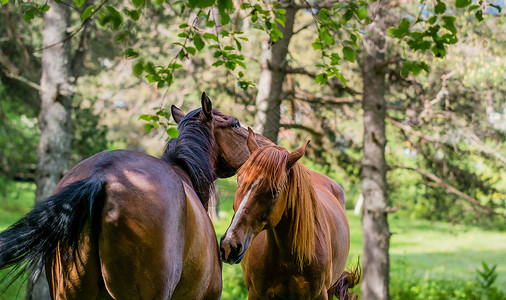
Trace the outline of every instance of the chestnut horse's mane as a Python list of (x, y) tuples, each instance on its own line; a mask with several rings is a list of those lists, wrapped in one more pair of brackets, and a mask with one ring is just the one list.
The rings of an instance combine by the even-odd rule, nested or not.
[(280, 191), (279, 196), (280, 200), (287, 200), (287, 205), (286, 209), (291, 217), (291, 227), (290, 231), (292, 244), (291, 247), (292, 252), (295, 257), (300, 268), (306, 263), (310, 263), (315, 255), (316, 231), (318, 224), (318, 209), (316, 193), (308, 169), (298, 162), (295, 163), (293, 167), (288, 170), (286, 168), (289, 153), (283, 147), (275, 146), (267, 146), (260, 148), (252, 154), (246, 163), (238, 170), (238, 176), (246, 176), (242, 179), (248, 190), (255, 180), (259, 180), (258, 185), (267, 184), (275, 191)]

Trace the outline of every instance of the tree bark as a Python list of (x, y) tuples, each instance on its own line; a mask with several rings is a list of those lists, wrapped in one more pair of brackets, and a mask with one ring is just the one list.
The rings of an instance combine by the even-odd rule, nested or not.
[[(57, 4), (51, 0), (49, 0), (50, 10), (44, 14), (43, 44), (42, 59), (42, 74), (40, 86), (41, 110), (39, 116), (40, 139), (37, 149), (38, 159), (36, 177), (36, 201), (41, 201), (51, 195), (60, 179), (69, 168), (71, 139), (71, 107), (73, 92), (70, 73), (70, 50), (67, 30), (70, 26), (70, 13), (69, 6)], [(50, 299), (49, 290), (45, 276), (45, 272), (43, 272), (35, 285), (32, 294), (27, 296), (30, 299), (42, 300)]]
[(364, 203), (362, 220), (363, 238), (363, 279), (361, 287), (361, 297), (365, 300), (384, 300), (389, 299), (389, 247), (390, 235), (387, 218), (388, 208), (387, 209), (386, 177), (387, 167), (385, 159), (385, 147), (386, 143), (385, 128), (386, 104), (384, 97), (385, 91), (385, 71), (381, 66), (385, 58), (385, 35), (386, 27), (382, 1), (374, 3), (370, 10), (376, 14), (372, 23), (367, 26), (368, 34), (364, 35), (364, 53), (362, 65), (363, 78), (364, 144), (362, 163), (362, 190), (364, 197)]
[(285, 26), (278, 25), (279, 30), (283, 33), (283, 38), (278, 39), (274, 44), (267, 40), (262, 43), (262, 49), (263, 53), (261, 61), (261, 70), (258, 85), (257, 84), (258, 91), (256, 99), (256, 107), (255, 130), (275, 143), (277, 143), (279, 130), (281, 97), (283, 85), (286, 73), (286, 57), (290, 40), (293, 33), (293, 27), (295, 15), (297, 10), (293, 0), (281, 0), (281, 5), (286, 8), (285, 18), (286, 16)]

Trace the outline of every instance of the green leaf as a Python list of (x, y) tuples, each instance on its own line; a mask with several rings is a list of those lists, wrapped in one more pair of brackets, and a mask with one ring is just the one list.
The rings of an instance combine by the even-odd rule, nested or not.
[(456, 0), (455, 4), (457, 8), (463, 8), (471, 4), (472, 2), (472, 0)]
[(197, 7), (198, 8), (204, 8), (212, 6), (215, 4), (215, 0), (189, 0), (188, 3), (188, 7), (193, 8)]
[(235, 70), (236, 66), (236, 63), (231, 61), (227, 61), (226, 63), (225, 61), (225, 67), (228, 69), (233, 70), (231, 71)]
[(143, 63), (140, 61), (136, 63), (135, 63), (132, 68), (133, 73), (138, 76), (139, 76), (143, 73), (144, 69)]
[(125, 56), (128, 58), (135, 58), (139, 56), (139, 53), (133, 49), (131, 48), (129, 48), (125, 50)]
[(178, 130), (176, 129), (178, 128), (171, 127), (166, 130), (166, 133), (172, 138), (177, 138), (179, 134)]
[(439, 58), (442, 58), (446, 55), (446, 51), (443, 45), (436, 45), (432, 47), (432, 51), (435, 56)]
[(360, 6), (356, 12), (356, 14), (359, 20), (363, 20), (367, 18), (368, 16), (367, 6)]
[(480, 5), (470, 5), (468, 9), (469, 12), (473, 10), (477, 9), (481, 7)]
[(406, 77), (409, 73), (411, 70), (412, 66), (412, 62), (410, 61), (404, 61), (400, 72), (401, 76)]
[(81, 21), (83, 21), (91, 17), (96, 7), (95, 5), (91, 5), (87, 7), (86, 8), (81, 15)]
[(218, 67), (224, 64), (224, 61), (223, 60), (220, 60), (216, 61), (216, 62), (212, 64), (212, 66), (217, 67)]
[(81, 7), (83, 4), (84, 6), (85, 0), (73, 0), (73, 1), (76, 5), (77, 7)]
[(31, 8), (27, 10), (26, 9), (24, 16), (24, 20), (27, 22), (29, 22), (34, 19), (35, 15), (37, 11), (37, 9), (35, 8)]
[(207, 40), (211, 39), (216, 41), (217, 42), (218, 42), (218, 38), (215, 34), (209, 33), (205, 33), (204, 32), (203, 37)]
[(247, 81), (238, 81), (238, 84), (241, 89), (245, 91), (246, 91), (249, 86), (252, 85), (254, 86), (251, 82)]
[(435, 13), (437, 14), (441, 14), (445, 13), (446, 9), (446, 7), (445, 3), (441, 2), (442, 1), (437, 1), (437, 3), (434, 8), (435, 9)]
[(156, 127), (152, 124), (148, 124), (150, 123), (146, 124), (145, 125), (145, 129), (147, 133), (148, 131), (148, 133), (153, 129)]
[(454, 35), (457, 34), (457, 29), (454, 24), (456, 18), (452, 16), (443, 16), (442, 18), (444, 22), (444, 23), (443, 27), (445, 28), (454, 34)]
[(144, 5), (144, 0), (132, 0), (132, 4), (133, 3), (135, 7), (139, 8)]
[(221, 25), (225, 25), (229, 23), (230, 21), (230, 16), (228, 12), (229, 10), (233, 10), (234, 6), (232, 0), (218, 0), (217, 2), (219, 17), (220, 15), (220, 21)]
[(399, 39), (405, 38), (404, 37), (408, 34), (409, 34), (410, 23), (409, 22), (406, 18), (402, 18), (401, 22), (397, 28), (391, 28), (388, 30), (389, 34)]
[(159, 121), (159, 117), (154, 115), (145, 114), (141, 114), (138, 119), (140, 120), (149, 121)]
[(475, 18), (480, 22), (484, 20), (482, 10), (478, 10), (475, 15)]
[(108, 14), (108, 19), (111, 24), (111, 26), (113, 30), (117, 30), (120, 28), (123, 21), (123, 18), (120, 12), (115, 8), (109, 5), (107, 5), (106, 8), (107, 11), (109, 15)]
[(40, 8), (39, 6), (39, 11), (42, 13), (44, 13), (48, 11), (49, 11), (50, 7), (49, 5), (46, 4), (42, 5)]
[(198, 51), (202, 50), (205, 46), (205, 44), (200, 35), (196, 34), (195, 34), (193, 38), (193, 41), (195, 46)]
[(324, 8), (322, 8), (318, 13), (318, 17), (319, 17), (321, 21), (325, 21), (330, 18), (330, 13), (328, 9)]
[(127, 13), (130, 18), (134, 21), (138, 21), (140, 18), (140, 11), (138, 10), (128, 10)]
[(331, 53), (331, 60), (330, 64), (332, 65), (336, 65), (340, 64), (341, 60), (341, 56), (340, 58), (339, 54), (335, 53)]
[(334, 39), (332, 35), (329, 31), (327, 27), (323, 26), (322, 25), (320, 32), (320, 36), (321, 38), (325, 43), (329, 45), (333, 45), (334, 43)]
[(326, 73), (322, 73), (318, 74), (315, 78), (315, 80), (318, 84), (322, 85), (327, 83), (328, 77)]
[(349, 47), (345, 46), (344, 48), (343, 46), (343, 55), (346, 59), (347, 60), (351, 62), (355, 62), (355, 50)]
[(339, 71), (336, 67), (331, 67), (330, 70), (330, 72), (340, 80), (344, 88), (346, 87), (346, 80), (342, 74)]
[(316, 41), (312, 43), (312, 46), (314, 50), (318, 50), (322, 49), (323, 46), (319, 39), (316, 40)]
[(165, 82), (164, 80), (160, 80), (159, 82), (158, 80), (157, 87), (159, 89), (163, 88), (164, 84), (165, 86)]
[(282, 26), (285, 27), (285, 21), (279, 18), (275, 18), (275, 21)]
[(0, 3), (4, 6), (10, 1), (8, 0), (0, 0)]
[(144, 69), (145, 72), (152, 75), (157, 74), (157, 73), (153, 64), (154, 63), (148, 62), (150, 63), (145, 64), (143, 69)]
[(195, 48), (191, 46), (187, 46), (186, 49), (186, 51), (192, 55), (195, 55), (196, 54), (196, 50)]
[(180, 64), (174, 63), (170, 63), (172, 64), (169, 64), (168, 69), (178, 69), (184, 67)]

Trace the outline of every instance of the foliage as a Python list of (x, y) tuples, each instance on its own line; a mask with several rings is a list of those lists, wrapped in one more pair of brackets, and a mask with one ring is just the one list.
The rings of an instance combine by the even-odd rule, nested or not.
[(71, 165), (75, 165), (82, 160), (107, 149), (107, 141), (106, 137), (107, 131), (107, 127), (100, 123), (100, 115), (94, 112), (94, 109), (89, 107), (80, 107), (78, 106), (73, 109), (72, 113), (73, 113), (71, 149), (72, 149), (71, 158), (72, 162)]
[(478, 288), (478, 282), (472, 281), (465, 281), (457, 279), (434, 279), (424, 280), (420, 278), (415, 278), (408, 276), (402, 276), (400, 277), (392, 276), (390, 286), (390, 294), (392, 300), (416, 299), (451, 300), (477, 300), (488, 299), (501, 300), (506, 299), (506, 293), (494, 287), (486, 290), (482, 290)]

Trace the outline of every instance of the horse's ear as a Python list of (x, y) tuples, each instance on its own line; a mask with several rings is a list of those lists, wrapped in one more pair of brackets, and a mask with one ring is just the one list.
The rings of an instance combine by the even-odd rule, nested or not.
[(248, 126), (248, 130), (247, 145), (251, 155), (255, 150), (256, 150), (260, 147), (259, 146), (255, 138), (255, 134), (251, 128), (249, 127)]
[(182, 119), (183, 119), (185, 115), (179, 108), (172, 104), (171, 109), (172, 116), (174, 120), (178, 125)]
[(310, 141), (309, 139), (305, 144), (297, 149), (290, 153), (289, 154), (286, 168), (289, 170), (304, 154), (306, 150), (307, 145), (311, 142)]
[(204, 91), (201, 97), (202, 111), (204, 115), (208, 120), (212, 120), (213, 119), (212, 112), (212, 105), (211, 101)]

